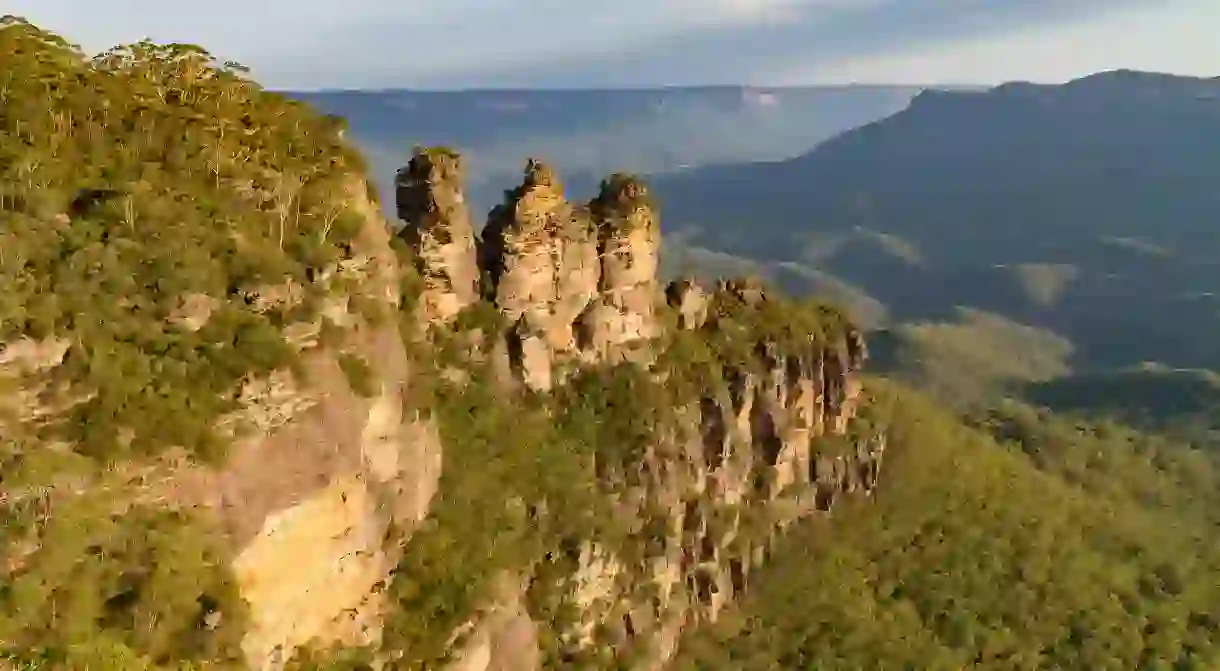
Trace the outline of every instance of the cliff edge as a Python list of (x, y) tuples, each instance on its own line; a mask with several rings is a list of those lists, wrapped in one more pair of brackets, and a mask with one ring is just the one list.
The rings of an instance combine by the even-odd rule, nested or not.
[(671, 658), (680, 631), (717, 618), (787, 526), (876, 486), (886, 438), (858, 377), (867, 354), (859, 332), (832, 307), (777, 297), (751, 281), (659, 284), (660, 219), (646, 184), (628, 175), (611, 175), (589, 203), (571, 203), (553, 169), (533, 159), (478, 234), (463, 196), (461, 156), (446, 150), (420, 150), (396, 179), (398, 227), (383, 220), (360, 159), (343, 141), (343, 124), (260, 88), (197, 47), (140, 43), (89, 58), (55, 36), (9, 16), (0, 22), (0, 45), (10, 77), (1, 123), (0, 165), (13, 168), (0, 187), (0, 550), (0, 653), (17, 662), (41, 660), (65, 669), (298, 668), (339, 660), (390, 669), (660, 668)]
[[(446, 379), (500, 389), (501, 402), (527, 407), (543, 393), (543, 417), (571, 432), (542, 439), (578, 453), (571, 466), (607, 505), (583, 515), (553, 508), (548, 496), (571, 496), (563, 490), (522, 498), (530, 525), (559, 529), (538, 539), (555, 547), (496, 575), (495, 585), (433, 652), (457, 657), (457, 669), (568, 667), (626, 663), (635, 668), (659, 668), (669, 659), (681, 628), (716, 619), (723, 606), (746, 587), (750, 570), (765, 561), (769, 546), (786, 526), (808, 515), (829, 512), (842, 494), (872, 493), (885, 449), (885, 434), (867, 413), (859, 372), (868, 354), (859, 331), (832, 307), (786, 299), (749, 280), (724, 281), (709, 289), (686, 279), (661, 287), (658, 281), (659, 219), (645, 184), (627, 175), (612, 175), (590, 203), (568, 203), (555, 171), (534, 158), (527, 162), (522, 181), (489, 216), (480, 241), (450, 256), (433, 253), (432, 239), (469, 240), (470, 222), (464, 213), (445, 213), (434, 204), (462, 192), (459, 156), (441, 153), (446, 170), (422, 169), (437, 162), (437, 150), (422, 150), (400, 174), (398, 210), (407, 262), (422, 277), (478, 277), (479, 287), (456, 300), (444, 283), (426, 283), (416, 321), (424, 332), (449, 343), (442, 368), (467, 372)], [(427, 664), (426, 646), (416, 645), (407, 656)], [(439, 312), (425, 306), (461, 303), (459, 310)], [(457, 469), (462, 448), (448, 446)], [(452, 338), (465, 330), (475, 338)], [(520, 632), (534, 632), (524, 645)]]

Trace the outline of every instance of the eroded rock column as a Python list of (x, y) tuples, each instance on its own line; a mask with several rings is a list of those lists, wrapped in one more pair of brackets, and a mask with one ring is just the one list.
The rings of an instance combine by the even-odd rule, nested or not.
[(660, 233), (654, 208), (646, 186), (637, 179), (622, 175), (613, 175), (602, 183), (599, 195), (589, 205), (598, 232), (601, 261), (601, 298), (593, 334), (594, 346), (608, 355), (630, 355), (633, 350), (626, 345), (654, 339), (659, 333), (656, 312)]
[(556, 333), (553, 311), (561, 296), (559, 292), (560, 264), (563, 254), (559, 232), (570, 225), (573, 213), (571, 205), (564, 199), (562, 189), (552, 170), (541, 162), (531, 159), (526, 168), (522, 185), (507, 194), (506, 201), (492, 210), (483, 234), (482, 265), (491, 283), (488, 293), (509, 325), (509, 355), (518, 378), (531, 389), (548, 390), (553, 384), (552, 366), (556, 340), (561, 346), (565, 339), (561, 329)]
[(397, 215), (404, 225), (399, 234), (415, 254), (415, 264), (424, 284), (420, 299), (421, 316), (429, 323), (445, 323), (479, 298), (479, 270), (477, 262), (475, 238), (464, 196), (461, 157), (442, 149), (419, 150), (406, 167), (400, 170), (396, 179)]

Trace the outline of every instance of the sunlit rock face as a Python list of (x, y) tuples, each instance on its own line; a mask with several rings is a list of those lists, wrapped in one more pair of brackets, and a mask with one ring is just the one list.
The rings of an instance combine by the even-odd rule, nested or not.
[[(525, 167), (522, 184), (507, 193), (504, 201), (490, 212), (476, 255), (469, 244), (469, 219), (463, 207), (441, 203), (461, 203), (459, 158), (420, 152), (400, 174), (398, 212), (404, 223), (403, 235), (415, 255), (425, 281), (424, 318), (433, 323), (443, 323), (471, 303), (472, 276), (486, 279), (481, 293), (498, 308), (508, 326), (502, 335), (518, 382), (536, 390), (550, 389), (557, 381), (557, 373), (571, 363), (590, 363), (638, 356), (660, 334), (655, 313), (660, 296), (656, 278), (661, 234), (644, 184), (619, 175), (606, 180), (598, 197), (586, 205), (575, 205), (566, 200), (563, 187), (552, 168), (532, 158)], [(457, 288), (448, 296), (444, 288), (455, 281)]]
[(403, 225), (399, 234), (414, 251), (424, 285), (420, 299), (423, 307), (422, 316), (429, 321), (446, 322), (479, 298), (479, 271), (475, 254), (475, 236), (464, 195), (461, 158), (456, 155), (438, 150), (417, 153), (408, 165), (399, 171), (396, 180), (397, 214)]
[[(884, 434), (854, 425), (863, 394), (858, 373), (867, 356), (860, 333), (848, 325), (781, 342), (763, 338), (740, 343), (746, 360), (724, 366), (716, 381), (673, 410), (677, 422), (657, 438), (617, 505), (619, 515), (654, 540), (645, 556), (620, 557), (614, 549), (591, 539), (574, 544), (567, 559), (573, 569), (557, 586), (576, 616), (565, 631), (550, 632), (573, 659), (610, 642), (645, 650), (637, 668), (661, 668), (672, 655), (682, 629), (718, 618), (725, 605), (747, 588), (749, 575), (787, 526), (807, 516), (829, 512), (844, 495), (872, 493), (885, 449)], [(783, 304), (775, 303), (760, 283), (747, 280), (723, 281), (708, 289), (688, 279), (661, 286), (658, 280), (659, 220), (645, 184), (629, 176), (614, 175), (604, 181), (597, 196), (587, 204), (570, 203), (555, 172), (538, 160), (529, 160), (520, 182), (489, 215), (474, 253), (464, 242), (458, 255), (436, 254), (422, 236), (408, 240), (424, 277), (449, 277), (452, 267), (476, 262), (481, 300), (501, 316), (499, 331), (481, 335), (493, 338), (511, 384), (537, 392), (557, 388), (578, 368), (626, 363), (660, 376), (659, 356), (676, 333), (685, 332), (705, 343), (740, 329), (727, 314), (737, 309), (783, 321)], [(455, 635), (453, 670), (538, 669), (540, 664), (528, 614), (520, 608), (524, 589), (519, 579), (505, 580), (489, 603)], [(426, 305), (470, 306), (475, 302), (465, 293), (459, 297), (438, 296)], [(465, 239), (466, 218), (450, 218), (457, 234), (436, 233), (437, 240)], [(398, 205), (406, 227), (420, 218), (411, 202), (402, 201)], [(425, 311), (425, 319), (441, 329), (454, 312)]]

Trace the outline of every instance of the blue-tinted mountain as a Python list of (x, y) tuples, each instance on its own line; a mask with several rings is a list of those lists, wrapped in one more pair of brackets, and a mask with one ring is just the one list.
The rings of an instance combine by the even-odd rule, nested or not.
[(1214, 336), (1220, 326), (1220, 80), (1114, 70), (1059, 85), (1007, 84), (985, 91), (923, 91), (902, 111), (829, 140), (799, 157), (768, 163), (714, 166), (655, 179), (670, 229), (697, 227), (701, 247), (769, 263), (795, 263), (833, 275), (881, 301), (897, 319), (940, 317), (959, 305), (983, 309), (1060, 332), (1076, 342), (1082, 363), (1120, 365), (1155, 359), (1183, 367), (1220, 367)]
[(613, 170), (658, 174), (716, 163), (788, 159), (843, 131), (874, 121), (904, 108), (920, 89), (911, 87), (851, 87), (761, 89), (741, 87), (672, 88), (645, 90), (489, 90), (437, 92), (402, 90), (291, 92), (324, 112), (347, 118), (354, 139), (370, 158), (383, 191), (415, 145), (448, 145), (462, 152), (467, 160), (471, 199), (483, 211), (498, 202), (501, 192), (519, 181), (523, 156), (539, 156), (558, 168), (571, 189), (592, 193), (596, 181)]

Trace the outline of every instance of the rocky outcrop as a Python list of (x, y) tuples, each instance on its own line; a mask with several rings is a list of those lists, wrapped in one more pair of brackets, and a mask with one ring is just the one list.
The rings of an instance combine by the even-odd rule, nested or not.
[[(681, 629), (717, 619), (723, 607), (746, 588), (750, 572), (762, 562), (776, 538), (790, 524), (809, 515), (828, 513), (845, 494), (871, 495), (877, 484), (886, 443), (884, 434), (865, 425), (855, 426), (853, 421), (863, 397), (856, 375), (864, 360), (859, 333), (850, 327), (796, 348), (768, 340), (751, 341), (752, 360), (724, 370), (725, 387), (708, 389), (682, 411), (675, 436), (658, 436), (657, 455), (642, 465), (642, 482), (622, 514), (636, 519), (637, 528), (658, 530), (656, 550), (634, 565), (593, 546), (584, 546), (572, 591), (583, 618), (570, 639), (572, 654), (597, 644), (588, 632), (609, 627), (617, 644), (643, 650), (635, 668), (661, 668), (672, 653)], [(723, 308), (708, 316), (710, 306), (727, 302), (758, 306), (768, 300), (756, 285), (728, 283), (709, 293), (690, 282), (675, 282), (666, 291), (684, 329), (705, 331), (710, 339), (718, 329), (731, 329)], [(600, 585), (599, 599), (589, 599), (590, 585)]]
[[(239, 646), (246, 665), (259, 671), (278, 671), (302, 646), (377, 646), (388, 604), (386, 586), (441, 492), (442, 430), (414, 394), (431, 384), (471, 384), (460, 368), (487, 354), (518, 388), (560, 391), (573, 374), (622, 365), (652, 390), (686, 382), (691, 393), (677, 394), (644, 452), (612, 467), (603, 492), (630, 539), (594, 536), (565, 539), (566, 556), (554, 552), (496, 578), (467, 623), (441, 642), (460, 671), (531, 671), (543, 667), (543, 644), (561, 666), (585, 669), (584, 660), (609, 648), (635, 651), (629, 668), (660, 668), (671, 657), (683, 629), (718, 618), (787, 525), (803, 517), (829, 512), (845, 494), (869, 494), (877, 484), (885, 436), (857, 417), (864, 396), (857, 373), (868, 355), (858, 331), (837, 320), (804, 319), (756, 283), (736, 280), (705, 289), (692, 281), (658, 285), (659, 225), (645, 185), (629, 176), (612, 176), (588, 205), (570, 204), (553, 170), (530, 160), (522, 182), (491, 215), (479, 239), (463, 203), (460, 157), (444, 151), (420, 151), (398, 175), (398, 207), (403, 226), (394, 234), (356, 183), (343, 204), (344, 214), (363, 218), (364, 228), (343, 249), (341, 259), (272, 284), (237, 288), (238, 298), (189, 293), (167, 303), (168, 325), (180, 334), (204, 333), (235, 299), (250, 315), (276, 324), (294, 366), (248, 373), (223, 394), (233, 405), (212, 427), (231, 449), (214, 463), (165, 458), (124, 467), (139, 472), (141, 501), (204, 511), (228, 543), (232, 579), (246, 604)], [(46, 392), (72, 349), (67, 339), (23, 337), (0, 345), (0, 432), (36, 436), (44, 421), (80, 399)], [(443, 342), (470, 308), (487, 309), (500, 319), (481, 326), (467, 361), (437, 363)], [(525, 595), (543, 580), (572, 618), (559, 624), (543, 620)], [(505, 389), (505, 405), (561, 395), (516, 395)], [(392, 234), (410, 251), (403, 259), (393, 252)], [(701, 348), (680, 357), (673, 353), (693, 341)], [(399, 330), (405, 315), (424, 328)], [(73, 482), (57, 487), (68, 492), (91, 485)], [(563, 570), (532, 571), (551, 561)]]
[[(421, 164), (432, 165), (436, 160), (430, 152), (420, 152), (400, 175), (398, 210), (404, 232), (426, 284), (427, 305), (444, 305), (447, 309), (426, 309), (421, 316), (428, 323), (441, 324), (470, 302), (468, 293), (445, 298), (443, 278), (470, 277), (469, 268), (477, 267), (485, 282), (481, 292), (499, 310), (505, 322), (505, 349), (517, 381), (534, 390), (549, 390), (573, 364), (640, 358), (660, 332), (655, 314), (659, 296), (656, 278), (660, 235), (646, 186), (631, 177), (616, 175), (605, 181), (597, 198), (586, 205), (575, 205), (566, 200), (561, 182), (550, 167), (533, 158), (527, 163), (522, 185), (506, 193), (505, 201), (491, 211), (476, 254), (473, 245), (450, 243), (438, 254), (436, 240), (468, 240), (466, 216), (435, 217), (436, 201), (462, 202), (452, 191), (460, 182), (460, 173), (446, 172), (443, 180), (413, 180), (434, 196), (425, 198), (402, 186)], [(446, 171), (460, 171), (460, 161), (446, 154)], [(420, 222), (428, 222), (431, 237), (418, 234)]]
[[(592, 538), (575, 539), (566, 559), (573, 567), (556, 586), (577, 619), (555, 633), (568, 666), (610, 646), (638, 651), (631, 668), (660, 668), (672, 654), (682, 628), (717, 618), (725, 604), (746, 588), (749, 575), (787, 525), (806, 516), (829, 512), (844, 494), (870, 494), (876, 486), (885, 449), (885, 435), (856, 419), (863, 394), (857, 373), (868, 356), (858, 330), (832, 318), (791, 326), (797, 315), (753, 280), (722, 281), (710, 291), (687, 279), (658, 287), (659, 226), (646, 186), (634, 178), (616, 174), (603, 182), (598, 196), (586, 205), (569, 204), (555, 172), (537, 160), (528, 161), (522, 183), (491, 212), (476, 253), (465, 246), (460, 259), (431, 254), (418, 241), (413, 248), (427, 276), (448, 276), (451, 269), (436, 264), (478, 265), (484, 280), (482, 295), (502, 318), (502, 331), (488, 335), (501, 340), (516, 382), (537, 392), (553, 388), (576, 366), (642, 365), (659, 385), (681, 374), (661, 357), (682, 332), (720, 349), (710, 381), (673, 411), (673, 423), (657, 432), (654, 444), (614, 495), (620, 515), (643, 541), (630, 554)], [(508, 628), (521, 629), (520, 592), (501, 590), (483, 618), (468, 623), (454, 669), (478, 671), (500, 667), (491, 642), (510, 638)], [(417, 201), (399, 201), (399, 212), (407, 223), (421, 219)], [(518, 656), (511, 669), (539, 668)], [(426, 311), (422, 318), (436, 326), (444, 319)], [(769, 331), (758, 324), (779, 324)]]
[(657, 276), (659, 257), (660, 233), (655, 211), (645, 185), (636, 179), (622, 175), (613, 175), (602, 183), (600, 192), (590, 205), (597, 228), (601, 268), (599, 312), (591, 320), (595, 350), (607, 356), (625, 354), (631, 351), (633, 344), (650, 341), (659, 335), (656, 313), (658, 294)]
[[(371, 645), (379, 639), (383, 605), (381, 590), (411, 533), (426, 516), (441, 474), (441, 443), (435, 426), (413, 410), (407, 394), (411, 368), (402, 338), (393, 326), (371, 318), (352, 307), (360, 297), (388, 315), (398, 308), (399, 267), (390, 249), (388, 228), (372, 204), (356, 197), (353, 206), (366, 222), (350, 260), (336, 267), (333, 278), (337, 286), (355, 287), (358, 295), (335, 292), (332, 306), (315, 321), (292, 328), (306, 373), (301, 379), (287, 374), (251, 380), (243, 387), (243, 405), (228, 421), (258, 428), (240, 435), (228, 460), (218, 468), (190, 468), (176, 475), (178, 497), (213, 511), (237, 549), (233, 565), (235, 579), (250, 610), (250, 623), (241, 645), (251, 669), (276, 671), (304, 644)], [(439, 318), (470, 295), (452, 296), (452, 291), (437, 285), (426, 287), (422, 308)], [(363, 361), (370, 372), (369, 388), (360, 393), (339, 362), (344, 357)], [(433, 221), (420, 243), (444, 256), (448, 239)], [(420, 162), (413, 170), (434, 179), (447, 174), (444, 156), (435, 163)], [(319, 332), (342, 325), (342, 337), (323, 344)], [(472, 288), (454, 273), (444, 287)]]
[(668, 305), (675, 310), (678, 317), (678, 328), (685, 330), (691, 330), (703, 326), (707, 319), (710, 302), (708, 293), (694, 281), (689, 279), (678, 279), (667, 285), (665, 294)]
[(479, 270), (475, 260), (475, 237), (463, 192), (461, 158), (455, 154), (440, 149), (417, 152), (408, 165), (399, 171), (396, 180), (397, 212), (403, 226), (399, 234), (416, 254), (417, 270), (421, 275), (423, 283), (420, 299), (425, 317), (429, 322), (447, 322), (479, 297)]
[(553, 368), (559, 358), (575, 355), (586, 343), (578, 341), (578, 322), (597, 297), (599, 273), (595, 232), (588, 212), (565, 201), (561, 184), (550, 168), (533, 159), (527, 165), (523, 185), (508, 193), (505, 202), (492, 211), (483, 234), (479, 261), (489, 282), (487, 293), (507, 322), (508, 349), (519, 377), (530, 389), (549, 389), (553, 383)]
[[(240, 288), (240, 308), (224, 304), (229, 298), (190, 293), (171, 303), (169, 327), (185, 333), (207, 332), (218, 315), (230, 319), (239, 308), (249, 322), (274, 312), (281, 328), (259, 332), (272, 345), (290, 350), (293, 365), (248, 373), (222, 394), (221, 412), (210, 427), (226, 448), (209, 461), (172, 444), (151, 446), (150, 454), (125, 454), (117, 464), (91, 470), (63, 469), (74, 478), (53, 477), (38, 494), (62, 503), (87, 495), (105, 496), (116, 511), (137, 505), (196, 511), (223, 539), (232, 580), (246, 608), (209, 613), (208, 630), (230, 621), (241, 621), (238, 650), (247, 667), (260, 671), (277, 671), (305, 643), (363, 645), (377, 642), (381, 628), (382, 590), (409, 537), (428, 512), (441, 475), (441, 447), (436, 425), (421, 416), (407, 394), (413, 368), (396, 325), (402, 269), (390, 245), (390, 228), (357, 179), (337, 206), (346, 215), (364, 221), (341, 259), (313, 272), (287, 277), (275, 284)], [(80, 449), (68, 439), (43, 444), (39, 434), (91, 395), (74, 393), (63, 372), (71, 362), (72, 339), (23, 337), (0, 344), (0, 458), (12, 438), (48, 457)], [(428, 287), (436, 299), (422, 308), (438, 318), (463, 300), (474, 301), (473, 286), (453, 273), (445, 284)], [(447, 228), (432, 220), (419, 240), (421, 247), (449, 259)], [(418, 163), (412, 173), (431, 179), (446, 175), (448, 163)], [(3, 490), (0, 507), (22, 493)], [(306, 294), (317, 299), (311, 310), (302, 307)], [(364, 370), (366, 378), (352, 378), (354, 369)], [(444, 198), (430, 200), (445, 212)]]

